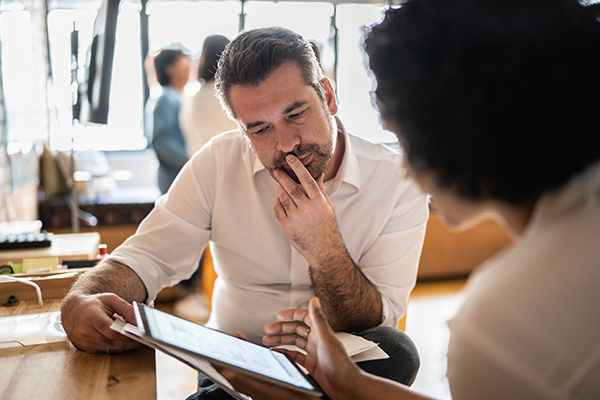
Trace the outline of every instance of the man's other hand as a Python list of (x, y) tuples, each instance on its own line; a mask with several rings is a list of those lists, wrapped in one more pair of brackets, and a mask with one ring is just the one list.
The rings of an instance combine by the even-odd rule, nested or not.
[(66, 297), (62, 304), (61, 313), (62, 324), (71, 342), (79, 349), (92, 353), (117, 353), (142, 346), (138, 343), (123, 336), (110, 328), (116, 314), (128, 322), (137, 325), (134, 312), (133, 306), (113, 293), (106, 293), (90, 295), (85, 295), (72, 293)]

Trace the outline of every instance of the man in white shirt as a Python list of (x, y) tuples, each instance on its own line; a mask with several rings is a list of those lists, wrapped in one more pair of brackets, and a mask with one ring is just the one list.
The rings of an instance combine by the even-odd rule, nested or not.
[[(414, 285), (428, 212), (424, 194), (400, 172), (402, 157), (392, 150), (349, 135), (335, 117), (338, 107), (330, 81), (324, 78), (309, 43), (300, 36), (284, 28), (265, 28), (243, 32), (230, 44), (220, 59), (216, 85), (221, 101), (240, 129), (214, 138), (190, 160), (136, 232), (105, 261), (81, 278), (63, 302), (63, 325), (74, 345), (88, 352), (119, 352), (137, 346), (109, 329), (114, 312), (133, 322), (130, 301), (151, 302), (161, 288), (172, 285), (192, 275), (209, 240), (218, 277), (213, 296), (213, 311), (207, 325), (229, 333), (244, 332), (251, 341), (259, 342), (265, 325), (275, 320), (276, 312), (291, 308), (305, 308), (313, 295), (320, 296), (326, 314), (336, 330), (353, 332), (378, 341), (396, 362), (363, 362), (365, 369), (410, 384), (418, 368), (418, 356), (412, 342), (395, 327), (405, 311), (407, 298)], [(305, 340), (307, 332), (297, 332), (297, 341)]]

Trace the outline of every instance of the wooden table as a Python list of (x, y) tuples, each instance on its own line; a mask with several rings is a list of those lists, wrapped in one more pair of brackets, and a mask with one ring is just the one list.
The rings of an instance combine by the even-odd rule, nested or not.
[[(0, 399), (20, 400), (41, 399), (49, 400), (80, 399), (92, 400), (109, 399), (156, 399), (156, 375), (154, 350), (146, 347), (116, 355), (91, 354), (78, 350), (68, 341), (60, 342), (30, 346), (0, 349)], [(44, 307), (39, 307), (37, 301), (29, 300), (10, 306), (0, 305), (0, 316), (6, 316), (59, 311), (62, 298), (44, 299)]]

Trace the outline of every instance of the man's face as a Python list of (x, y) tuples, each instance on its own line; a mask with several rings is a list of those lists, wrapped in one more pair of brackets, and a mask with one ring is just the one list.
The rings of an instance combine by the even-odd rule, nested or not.
[(314, 88), (305, 84), (302, 78), (299, 67), (294, 62), (288, 62), (275, 70), (266, 81), (258, 86), (235, 85), (231, 87), (229, 95), (232, 107), (237, 117), (237, 123), (250, 142), (261, 162), (272, 173), (277, 167), (284, 170), (297, 182), (297, 178), (285, 161), (286, 154), (293, 154), (300, 160), (315, 179), (327, 170), (327, 174), (338, 172), (328, 170), (329, 162), (336, 148), (337, 129), (333, 116), (337, 111), (337, 105), (333, 91), (329, 82), (325, 82), (326, 105), (319, 97)]

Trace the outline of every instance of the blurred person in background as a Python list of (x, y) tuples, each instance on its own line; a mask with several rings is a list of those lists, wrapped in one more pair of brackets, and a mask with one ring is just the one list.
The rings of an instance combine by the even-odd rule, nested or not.
[(153, 124), (152, 145), (156, 153), (159, 162), (158, 175), (158, 185), (162, 194), (166, 193), (180, 170), (188, 159), (188, 153), (185, 140), (179, 122), (183, 91), (189, 79), (190, 69), (190, 57), (181, 50), (167, 48), (160, 51), (154, 59), (154, 65), (157, 79), (162, 88), (162, 93), (155, 103), (153, 113)]
[(229, 119), (219, 103), (215, 93), (214, 80), (219, 58), (229, 41), (224, 35), (210, 35), (204, 41), (199, 63), (198, 77), (201, 87), (193, 96), (184, 99), (181, 111), (180, 122), (190, 157), (214, 136), (220, 133), (238, 128), (234, 120)]

